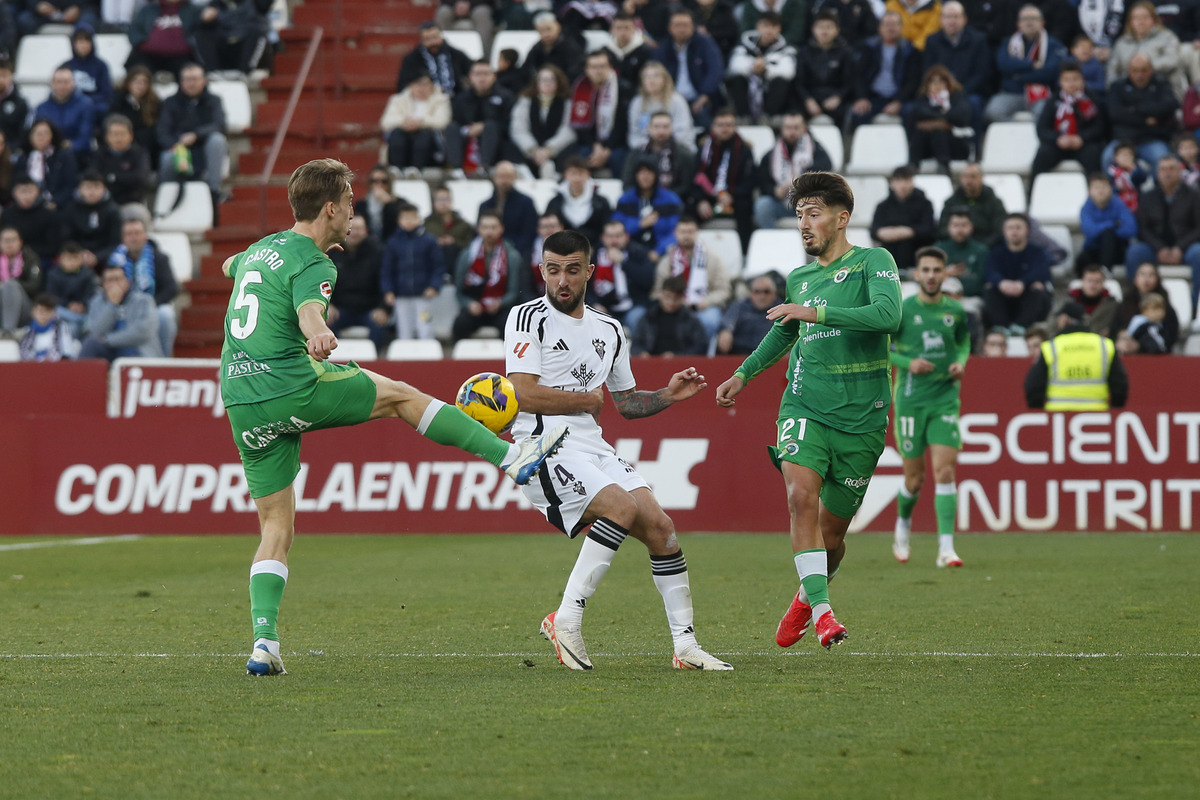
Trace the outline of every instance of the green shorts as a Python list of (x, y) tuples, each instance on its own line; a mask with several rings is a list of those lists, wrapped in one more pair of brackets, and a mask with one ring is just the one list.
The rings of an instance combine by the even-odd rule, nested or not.
[(810, 468), (823, 478), (820, 500), (831, 513), (843, 519), (851, 519), (860, 506), (879, 458), (885, 446), (885, 430), (858, 434), (838, 430), (812, 419), (781, 417), (777, 424), (777, 445), (769, 448), (771, 457), (777, 468), (786, 461)]
[(943, 406), (908, 408), (903, 408), (898, 403), (894, 407), (894, 434), (898, 451), (905, 458), (920, 458), (928, 445), (942, 445), (956, 449), (961, 449), (961, 439), (958, 422), (958, 408), (954, 406)]
[(245, 472), (251, 497), (260, 498), (291, 486), (299, 471), (301, 434), (307, 431), (353, 425), (368, 421), (376, 399), (376, 384), (354, 364), (343, 365), (326, 362), (319, 378), (299, 392), (257, 403), (234, 405), (226, 409)]

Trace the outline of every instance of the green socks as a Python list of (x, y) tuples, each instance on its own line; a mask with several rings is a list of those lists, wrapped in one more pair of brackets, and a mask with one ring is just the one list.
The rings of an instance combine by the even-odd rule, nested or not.
[(937, 484), (934, 503), (937, 520), (937, 530), (939, 534), (953, 534), (955, 530), (955, 523), (957, 512), (957, 492), (955, 483)]
[(277, 619), (288, 575), (288, 567), (279, 561), (267, 560), (252, 563), (250, 574), (250, 588), (251, 612), (255, 639), (279, 640), (277, 629)]
[(497, 466), (504, 466), (509, 460), (510, 448), (516, 447), (499, 438), (481, 424), (464, 413), (456, 406), (434, 399), (429, 405), (416, 428), (417, 432), (436, 443), (460, 448)]
[(827, 552), (824, 548), (801, 551), (793, 556), (804, 591), (808, 598), (808, 603), (815, 608), (820, 604), (829, 605), (829, 600), (827, 566), (828, 561)]
[(904, 485), (901, 485), (897, 500), (897, 516), (902, 519), (906, 520), (910, 520), (919, 497), (919, 490), (915, 493), (910, 493)]

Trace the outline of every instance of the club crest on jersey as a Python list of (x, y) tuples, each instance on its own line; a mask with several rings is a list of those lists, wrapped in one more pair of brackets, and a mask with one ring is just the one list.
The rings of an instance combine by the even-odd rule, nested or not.
[(596, 373), (588, 368), (586, 364), (582, 364), (571, 370), (571, 375), (579, 381), (581, 386), (587, 387), (591, 381), (595, 377)]
[(842, 268), (835, 274), (834, 279), (834, 283), (840, 283), (845, 281), (848, 276), (849, 272), (848, 268)]
[(323, 297), (327, 299), (331, 298), (333, 289), (332, 285), (329, 281), (325, 281), (320, 284), (320, 291)]
[(921, 325), (923, 324), (921, 315), (917, 314), (913, 318), (914, 325)]
[(946, 327), (953, 327), (954, 323), (954, 317), (950, 314), (946, 314), (943, 318), (943, 322)]
[(596, 351), (599, 358), (603, 359), (605, 354), (606, 346), (605, 342), (601, 338), (592, 339), (592, 344)]

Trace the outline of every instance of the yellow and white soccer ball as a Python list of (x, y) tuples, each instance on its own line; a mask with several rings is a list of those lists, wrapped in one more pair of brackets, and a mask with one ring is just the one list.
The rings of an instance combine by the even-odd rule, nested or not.
[(466, 380), (459, 389), (455, 404), (465, 413), (495, 433), (501, 434), (507, 431), (513, 423), (518, 411), (518, 398), (514, 387), (507, 377), (496, 373), (484, 372), (473, 376)]

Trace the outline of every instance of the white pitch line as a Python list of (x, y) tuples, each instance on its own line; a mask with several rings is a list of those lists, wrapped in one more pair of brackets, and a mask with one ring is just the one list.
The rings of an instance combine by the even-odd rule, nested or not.
[[(909, 658), (932, 657), (972, 659), (1001, 658), (1006, 659), (1068, 658), (1073, 659), (1200, 658), (1200, 653), (1167, 653), (1163, 652), (1147, 653), (1002, 653), (933, 651), (927, 652), (873, 652), (838, 650), (832, 657), (843, 656), (889, 658)], [(331, 656), (325, 653), (283, 653), (290, 658), (308, 657), (412, 659), (535, 658), (546, 657), (547, 652), (479, 653), (403, 653), (361, 654), (341, 653)], [(244, 658), (246, 653), (74, 653), (52, 654), (48, 653), (0, 653), (0, 659), (159, 658)], [(773, 656), (798, 657), (820, 655), (819, 651), (778, 652), (755, 651), (751, 652), (722, 652), (721, 655), (731, 658)], [(596, 653), (597, 657), (610, 658), (655, 657), (664, 654), (660, 652), (625, 652), (621, 653)]]
[(140, 535), (128, 534), (126, 535), (104, 536), (69, 539), (51, 540), (0, 545), (0, 551), (11, 551), (35, 549), (64, 546), (81, 546), (138, 540), (144, 537)]

